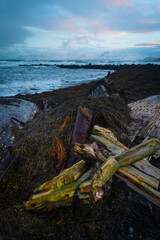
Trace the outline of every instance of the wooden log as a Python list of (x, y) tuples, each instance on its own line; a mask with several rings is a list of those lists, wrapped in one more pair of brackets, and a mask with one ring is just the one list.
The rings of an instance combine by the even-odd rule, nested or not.
[[(108, 128), (104, 128), (97, 125), (96, 124), (93, 128), (92, 133), (94, 135), (101, 136), (105, 138), (107, 142), (107, 146), (110, 147), (111, 150), (112, 148), (118, 150), (117, 151), (117, 154), (123, 151), (124, 148), (125, 150), (128, 149), (127, 147), (117, 140), (117, 139), (114, 135)], [(113, 147), (114, 145), (114, 148)]]
[(117, 145), (114, 141), (111, 141), (102, 136), (92, 135), (91, 134), (90, 139), (96, 142), (101, 146), (105, 148), (111, 152), (113, 156), (114, 155), (118, 154), (121, 150), (122, 152), (122, 148), (118, 148), (120, 147), (118, 146)]
[[(24, 202), (24, 205), (27, 210), (32, 210), (49, 211), (53, 210), (55, 207), (71, 205), (73, 200), (75, 191), (79, 189), (81, 184), (83, 183), (82, 187), (83, 191), (78, 191), (78, 198), (83, 202), (84, 199), (84, 202), (90, 201), (90, 197), (91, 181), (85, 181), (89, 176), (90, 172), (89, 170), (89, 172), (84, 174), (77, 180), (68, 184), (63, 184), (62, 186), (54, 187), (56, 186), (50, 184), (47, 190), (45, 187), (45, 191), (40, 192), (36, 194), (32, 194), (28, 201)], [(44, 183), (41, 188), (41, 190), (44, 186)]]
[(87, 169), (86, 164), (87, 163), (83, 160), (82, 160), (78, 162), (71, 167), (63, 170), (59, 175), (50, 180), (46, 182), (36, 189), (34, 190), (34, 194), (40, 193), (41, 192), (45, 192), (51, 189), (59, 188), (65, 184), (76, 181)]
[[(133, 189), (144, 196), (145, 197), (150, 201), (155, 204), (155, 205), (160, 206), (160, 193), (153, 189), (158, 189), (159, 185), (159, 181), (158, 180), (160, 177), (160, 169), (157, 168), (153, 166), (146, 160), (142, 160), (137, 162), (132, 166), (121, 167), (116, 171), (115, 175), (130, 186)], [(142, 153), (140, 148), (136, 146), (136, 147), (129, 150), (130, 151), (125, 151), (127, 157), (129, 152), (129, 158), (132, 154), (140, 154), (139, 157), (140, 158), (141, 153), (144, 158), (144, 153), (145, 151), (145, 156), (151, 153), (150, 150), (147, 154), (147, 145), (145, 144), (147, 143), (141, 145), (144, 151), (142, 151)], [(127, 158), (122, 159), (125, 155), (125, 153), (123, 156), (124, 149), (122, 145), (122, 148), (119, 148), (119, 155), (122, 157), (114, 158), (117, 160), (118, 158), (122, 160), (123, 166)], [(149, 143), (148, 147), (152, 147), (153, 149), (152, 150), (156, 150), (156, 144), (158, 144), (159, 146), (159, 142), (157, 139), (155, 145), (150, 144), (150, 140), (147, 144)], [(101, 134), (101, 128), (99, 128), (99, 136), (105, 136), (106, 132)], [(101, 137), (98, 142), (102, 144), (103, 142), (103, 146), (105, 146), (104, 142)], [(111, 146), (110, 144), (112, 152), (113, 153), (112, 143)], [(109, 148), (107, 144), (107, 149), (110, 150), (110, 146)], [(140, 171), (137, 169), (136, 168), (140, 168)], [(95, 137), (94, 140), (96, 140)]]
[[(147, 159), (142, 159), (132, 164), (132, 166), (133, 166), (142, 172), (155, 178), (159, 180), (160, 180), (160, 169), (157, 168), (149, 163)], [(99, 127), (100, 126), (95, 125), (93, 129), (93, 133), (97, 134), (96, 133), (100, 136), (102, 136), (106, 138), (108, 138), (107, 135), (113, 139), (113, 141), (115, 137), (111, 131), (107, 129)], [(117, 148), (118, 151), (116, 152), (119, 154), (123, 152), (124, 152), (125, 149), (129, 149), (127, 147), (122, 144), (122, 145), (117, 141), (115, 141), (113, 145), (114, 147), (116, 143), (120, 147), (119, 149)], [(107, 145), (107, 147), (106, 146), (103, 141), (103, 146), (106, 148), (108, 148), (109, 151), (113, 152), (112, 148), (112, 144)], [(101, 145), (102, 143), (102, 141), (96, 141), (99, 142)], [(103, 140), (102, 138), (101, 140)]]
[[(88, 137), (88, 133), (90, 126), (92, 118), (92, 114), (90, 113), (89, 109), (88, 109), (84, 107), (79, 107), (78, 111), (74, 128), (72, 139), (72, 144), (76, 143), (80, 143), (82, 144), (86, 143), (86, 141)], [(72, 152), (70, 152), (67, 164), (67, 167), (71, 167), (76, 161), (76, 157), (75, 156)]]
[[(150, 164), (149, 164), (148, 168), (146, 169), (150, 169), (150, 165), (153, 166), (152, 167), (149, 173), (155, 169), (155, 170), (152, 175), (153, 176), (151, 176), (144, 171), (139, 170), (134, 166), (133, 165), (129, 166), (123, 167), (125, 169), (127, 168), (128, 173), (132, 174), (133, 175), (138, 177), (139, 179), (156, 189), (158, 189), (159, 185), (159, 181), (160, 175), (156, 174), (157, 178), (156, 180), (154, 172), (158, 172), (159, 174), (160, 170), (155, 167)], [(99, 151), (95, 151), (95, 154), (97, 158), (98, 159), (102, 162), (106, 162), (111, 158), (105, 158)], [(87, 156), (88, 153), (87, 148), (83, 148), (83, 144), (81, 149), (80, 144), (78, 144), (79, 150), (79, 151), (81, 154), (81, 156)], [(94, 151), (93, 148), (92, 151)], [(90, 159), (92, 156), (91, 154), (91, 156)], [(116, 159), (116, 156), (115, 157)], [(144, 165), (145, 167), (145, 164)]]
[(50, 185), (50, 187), (47, 191), (39, 192), (41, 193), (31, 195), (31, 196), (28, 201), (24, 202), (24, 205), (27, 210), (49, 211), (53, 210), (56, 207), (72, 205), (72, 204), (74, 200), (75, 193), (77, 192), (77, 196), (79, 200), (83, 203), (89, 203), (92, 201), (94, 202), (98, 200), (102, 197), (104, 193), (102, 188), (97, 185), (96, 184), (93, 188), (93, 182), (92, 178), (88, 179), (90, 177), (91, 173), (91, 169), (88, 171), (80, 177), (77, 181), (71, 182), (68, 184), (64, 184), (63, 186), (54, 188), (54, 187)]
[[(27, 210), (34, 210), (49, 211), (54, 209), (55, 207), (71, 205), (74, 198), (74, 195), (76, 191), (79, 199), (84, 203), (88, 203), (91, 201), (97, 201), (102, 197), (104, 193), (102, 187), (111, 177), (116, 171), (118, 169), (119, 165), (114, 157), (110, 157), (93, 176), (91, 179), (91, 169), (79, 178), (72, 182), (73, 179), (67, 183), (62, 181), (61, 177), (63, 176), (64, 180), (68, 176), (67, 173), (77, 169), (78, 163), (74, 165), (66, 171), (64, 170), (59, 176), (54, 178), (52, 183), (49, 181), (41, 186), (39, 189), (39, 194), (37, 190), (31, 196), (27, 202), (24, 202), (24, 205)], [(83, 163), (83, 160), (80, 160), (81, 164)], [(55, 183), (60, 182), (55, 185)]]
[(97, 159), (100, 163), (102, 163), (106, 161), (107, 161), (106, 157), (100, 152), (97, 150), (95, 150), (95, 154)]
[(129, 149), (124, 151), (124, 152), (120, 154), (115, 156), (115, 158), (118, 162), (121, 165), (119, 166), (124, 166), (129, 165), (135, 162), (144, 158), (152, 155), (157, 151), (160, 149), (160, 141), (157, 139), (151, 139), (138, 145)]
[[(160, 141), (156, 139), (153, 139), (127, 150), (123, 150), (123, 152), (117, 155), (107, 158), (103, 157), (104, 162), (96, 172), (91, 176), (92, 171), (87, 169), (87, 164), (82, 160), (68, 169), (66, 169), (56, 177), (46, 183), (42, 184), (39, 189), (34, 192), (34, 193), (26, 203), (24, 203), (26, 209), (31, 210), (52, 210), (56, 206), (62, 206), (71, 205), (73, 200), (76, 192), (78, 198), (83, 202), (87, 203), (91, 200), (97, 200), (103, 196), (103, 190), (102, 188), (115, 172), (118, 177), (124, 181), (134, 189), (139, 192), (146, 197), (152, 202), (159, 206), (160, 198), (160, 193), (155, 190), (159, 185), (159, 181), (138, 171), (135, 167), (125, 166), (129, 164), (131, 158), (131, 163), (152, 154), (160, 148)], [(82, 147), (78, 144), (79, 150), (78, 148), (79, 153), (88, 154), (92, 155), (88, 149)]]
[(106, 160), (108, 161), (106, 161), (102, 164), (100, 168), (93, 176), (93, 189), (96, 189), (98, 187), (102, 187), (113, 175), (117, 170), (119, 168), (119, 164), (118, 163), (113, 156), (110, 157)]
[(74, 153), (80, 157), (87, 160), (87, 161), (92, 160), (96, 160), (96, 157), (94, 149), (89, 145), (87, 144), (82, 144), (76, 143), (72, 145), (72, 148), (71, 148)]
[[(94, 181), (93, 182), (93, 188), (102, 187), (112, 176), (118, 168), (119, 166), (118, 162), (115, 160), (113, 156), (112, 156), (108, 158), (102, 157), (102, 154), (97, 151), (96, 150), (96, 154), (103, 162), (103, 163), (96, 173), (93, 176)], [(95, 153), (92, 147), (88, 145), (79, 144), (75, 144), (73, 148), (74, 151), (79, 152), (77, 153), (81, 156), (84, 156), (85, 159), (88, 155), (90, 159), (94, 157), (95, 159)]]
[(159, 181), (155, 178), (148, 175), (140, 171), (133, 166), (128, 165), (130, 166), (121, 167), (120, 169), (127, 172), (131, 175), (137, 177), (140, 182), (142, 181), (146, 183), (150, 186), (156, 189), (157, 190), (159, 186)]
[(87, 144), (82, 144), (76, 143), (72, 145), (72, 148), (71, 148), (74, 153), (81, 158), (82, 158), (86, 161), (92, 163), (93, 163), (98, 160), (100, 161), (98, 162), (104, 163), (102, 162), (106, 161), (106, 154), (108, 155), (108, 151), (107, 150), (107, 154), (105, 149), (105, 155), (103, 152), (103, 155), (100, 151), (104, 152), (104, 149), (98, 149), (98, 145), (95, 143), (89, 144), (91, 145)]
[[(111, 157), (104, 163), (102, 165), (98, 171), (94, 174), (92, 178), (90, 178), (91, 174), (91, 169), (83, 175), (82, 171), (85, 162), (82, 160), (74, 165), (70, 168), (63, 171), (60, 175), (45, 183), (40, 186), (29, 199), (24, 205), (27, 210), (37, 210), (48, 211), (54, 209), (54, 207), (62, 206), (71, 205), (77, 188), (78, 192), (78, 197), (81, 201), (88, 204), (91, 200), (95, 201), (99, 199), (103, 196), (103, 192), (102, 187), (110, 178), (115, 172), (118, 169), (119, 165), (115, 159)], [(75, 177), (70, 180), (71, 175)], [(67, 178), (68, 182), (65, 181)]]
[[(71, 205), (73, 196), (76, 189), (79, 185), (82, 182), (78, 181), (75, 181), (77, 182), (70, 183), (68, 187), (68, 185), (64, 185), (60, 188), (58, 188), (52, 189), (46, 192), (38, 193), (40, 194), (32, 195), (31, 197), (28, 201), (24, 203), (25, 208), (28, 210), (46, 210), (49, 206), (50, 210), (56, 207), (57, 206), (62, 206)], [(85, 197), (86, 199), (86, 194)], [(89, 194), (88, 197), (89, 199)]]
[(140, 170), (140, 171), (145, 173), (159, 180), (160, 180), (160, 169), (152, 165), (145, 159), (144, 159), (140, 161), (138, 161), (132, 165), (134, 166), (134, 167)]
[(151, 202), (159, 207), (160, 207), (160, 192), (157, 191), (153, 188), (144, 182), (138, 179), (140, 178), (137, 177), (132, 175), (125, 169), (120, 167), (116, 173), (114, 174), (123, 181), (130, 187), (134, 190), (141, 194), (142, 195), (146, 198)]
[[(123, 149), (118, 147), (117, 149), (117, 145), (116, 142), (114, 143), (111, 142), (106, 140), (106, 138), (99, 136), (95, 135), (91, 135), (91, 139), (97, 142), (97, 143), (111, 151), (112, 154), (115, 155), (115, 159), (119, 162), (120, 166), (124, 166), (129, 165), (144, 158), (148, 156), (150, 156), (157, 152), (160, 148), (160, 141), (157, 139), (152, 139), (138, 145), (129, 149), (124, 151), (124, 147)], [(117, 153), (121, 152), (120, 154), (116, 155)]]

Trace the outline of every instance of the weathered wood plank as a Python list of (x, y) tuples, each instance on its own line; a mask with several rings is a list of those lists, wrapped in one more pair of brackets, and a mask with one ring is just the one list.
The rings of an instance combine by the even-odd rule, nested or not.
[(132, 121), (129, 133), (132, 142), (133, 141), (138, 137), (141, 139), (145, 139), (146, 140), (152, 138), (156, 138), (160, 139), (160, 95), (156, 95), (148, 98), (137, 101), (129, 104), (128, 106), (130, 107), (131, 111), (131, 116), (133, 120)]

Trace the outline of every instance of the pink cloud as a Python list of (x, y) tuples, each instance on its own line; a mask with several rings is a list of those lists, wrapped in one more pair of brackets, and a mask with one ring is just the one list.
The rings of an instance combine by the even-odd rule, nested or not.
[(95, 20), (91, 22), (91, 25), (96, 26), (101, 24), (101, 22), (97, 20)]
[(142, 23), (149, 24), (155, 24), (160, 22), (153, 20), (144, 20), (146, 21), (142, 21)]
[(61, 30), (69, 32), (83, 34), (85, 31), (83, 27), (83, 22), (82, 24), (81, 20), (77, 20), (76, 18), (73, 18), (69, 19), (59, 23), (59, 26)]
[(156, 42), (147, 42), (143, 43), (135, 44), (135, 46), (140, 47), (155, 47), (160, 46), (160, 43)]
[(133, 4), (131, 0), (110, 0), (112, 1), (108, 0), (98, 0), (101, 2), (106, 6), (108, 7), (112, 6), (110, 7), (129, 7), (133, 6)]

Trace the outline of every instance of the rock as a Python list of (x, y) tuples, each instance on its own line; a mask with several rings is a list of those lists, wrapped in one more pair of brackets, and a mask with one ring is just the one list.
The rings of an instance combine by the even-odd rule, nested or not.
[(0, 98), (0, 173), (2, 170), (2, 172), (10, 165), (11, 161), (12, 148), (14, 143), (14, 139), (13, 126), (17, 126), (22, 129), (24, 123), (25, 123), (29, 120), (33, 119), (35, 113), (39, 111), (37, 105), (32, 102), (23, 99), (15, 98), (11, 97), (13, 98)]
[(130, 234), (131, 233), (132, 234), (134, 230), (131, 226), (129, 229)]

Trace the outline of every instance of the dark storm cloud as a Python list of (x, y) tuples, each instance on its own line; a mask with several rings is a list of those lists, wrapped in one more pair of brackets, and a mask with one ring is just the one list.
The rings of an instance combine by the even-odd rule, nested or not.
[[(86, 31), (90, 31), (97, 34), (103, 28), (107, 28), (114, 31), (126, 31), (135, 32), (156, 31), (160, 30), (160, 9), (149, 9), (149, 6), (138, 6), (129, 0), (111, 0), (113, 1), (105, 0), (84, 0), (78, 1), (74, 0), (0, 0), (0, 43), (1, 47), (16, 43), (22, 43), (26, 38), (31, 36), (32, 32), (24, 28), (26, 26), (41, 28), (49, 30), (65, 30), (65, 22), (69, 21), (73, 21), (75, 26), (73, 31), (78, 32), (78, 27), (81, 25)], [(92, 24), (96, 21), (100, 23), (96, 25)], [(67, 31), (71, 31), (71, 28), (66, 29)], [(83, 24), (80, 24), (82, 20)]]
[[(68, 0), (63, 1), (43, 0), (0, 0), (0, 43), (1, 47), (16, 43), (20, 43), (24, 41), (26, 37), (29, 37), (31, 33), (26, 29), (23, 28), (26, 26), (30, 26), (40, 28), (51, 29), (55, 29), (59, 24), (62, 20), (66, 20), (72, 12), (84, 15), (89, 14), (90, 10), (93, 9), (93, 1), (87, 1), (82, 0), (80, 6), (78, 1)], [(94, 8), (95, 10), (95, 5)]]
[(26, 26), (37, 26), (35, 27), (41, 26), (42, 23), (45, 22), (45, 18), (47, 17), (48, 10), (46, 6), (52, 2), (53, 1), (47, 0), (25, 0), (27, 1), (19, 0), (0, 0), (0, 46), (7, 46), (11, 44), (17, 43), (21, 43), (27, 38), (25, 37), (29, 37), (31, 33), (25, 29), (23, 28)]
[[(160, 4), (155, 0), (142, 1), (134, 0), (83, 0), (79, 1), (75, 0), (0, 0), (0, 52), (1, 54), (8, 51), (18, 51), (19, 46), (20, 51), (28, 47), (34, 49), (38, 46), (46, 47), (51, 46), (56, 49), (58, 45), (62, 49), (70, 48), (73, 46), (94, 46), (99, 45), (100, 41), (106, 41), (111, 37), (110, 43), (113, 40), (115, 32), (126, 34), (133, 34), (135, 38), (137, 33), (160, 32)], [(47, 37), (51, 40), (48, 45)], [(54, 33), (54, 37), (50, 36)], [(117, 40), (121, 39), (117, 37)]]

